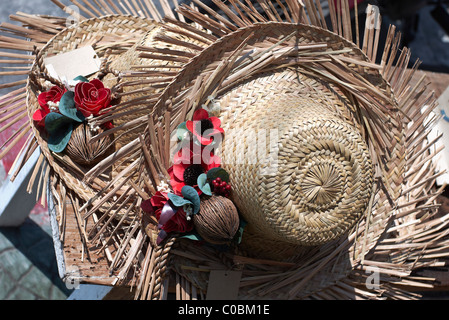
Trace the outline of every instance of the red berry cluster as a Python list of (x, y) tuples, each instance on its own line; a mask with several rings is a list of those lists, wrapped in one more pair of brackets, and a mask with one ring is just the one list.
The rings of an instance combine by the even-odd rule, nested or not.
[(214, 193), (221, 195), (225, 197), (229, 197), (230, 196), (231, 186), (226, 181), (222, 181), (219, 177), (212, 181), (213, 189)]

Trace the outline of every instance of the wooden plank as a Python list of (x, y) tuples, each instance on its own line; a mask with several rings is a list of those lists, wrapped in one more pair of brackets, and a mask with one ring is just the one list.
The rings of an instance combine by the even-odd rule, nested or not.
[[(85, 248), (81, 232), (79, 228), (74, 209), (69, 200), (66, 201), (66, 209), (64, 223), (62, 227), (64, 230), (64, 235), (62, 241), (59, 229), (60, 213), (51, 193), (49, 189), (47, 193), (48, 197), (48, 205), (53, 234), (53, 239), (60, 277), (64, 280), (71, 277), (71, 273), (76, 272), (76, 276), (80, 284), (93, 284), (111, 286), (117, 278), (109, 275), (109, 266), (108, 261), (102, 252), (96, 253), (94, 248)], [(89, 227), (93, 224), (92, 219), (90, 219)]]
[(446, 89), (449, 85), (449, 74), (445, 73), (441, 73), (419, 70), (417, 70), (411, 81), (410, 86), (413, 87), (413, 85), (417, 83), (417, 82), (425, 73), (426, 77), (426, 80), (431, 83), (429, 83), (429, 90), (434, 91), (435, 91), (436, 98), (440, 97), (441, 95)]

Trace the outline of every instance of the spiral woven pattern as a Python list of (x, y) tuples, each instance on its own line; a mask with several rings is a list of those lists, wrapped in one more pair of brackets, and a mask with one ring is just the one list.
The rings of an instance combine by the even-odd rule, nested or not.
[[(35, 54), (36, 61), (31, 70), (15, 69), (12, 73), (19, 75), (29, 74), (28, 87), (9, 92), (1, 106), (18, 114), (18, 118), (2, 117), (2, 129), (16, 124), (37, 106), (36, 94), (48, 88), (49, 82), (58, 84), (41, 66), (44, 57), (91, 43), (103, 62), (98, 77), (113, 90), (113, 103), (107, 114), (88, 120), (91, 127), (113, 120), (115, 127), (92, 140), (111, 136), (117, 151), (87, 171), (73, 161), (74, 156), (49, 152), (44, 138), (29, 122), (14, 133), (0, 158), (28, 133), (28, 145), (21, 153), (27, 160), (39, 145), (42, 150), (28, 188), (38, 179), (43, 198), (53, 202), (60, 242), (64, 249), (63, 266), (75, 265), (82, 282), (117, 286), (130, 285), (136, 299), (167, 299), (170, 291), (183, 300), (207, 298), (212, 270), (237, 270), (242, 272), (238, 299), (405, 299), (418, 297), (414, 290), (435, 287), (438, 282), (431, 269), (443, 275), (442, 266), (447, 266), (447, 237), (448, 215), (438, 213), (438, 199), (442, 189), (435, 190), (433, 184), (438, 176), (432, 159), (440, 150), (426, 133), (438, 121), (429, 117), (436, 104), (434, 95), (426, 93), (428, 84), (424, 77), (415, 80), (418, 62), (410, 69), (410, 52), (407, 48), (399, 49), (400, 37), (392, 25), (387, 31), (384, 51), (378, 50), (381, 32), (378, 8), (368, 4), (364, 31), (354, 25), (348, 0), (328, 1), (328, 12), (321, 7), (322, 1), (256, 1), (213, 1), (216, 8), (209, 7), (205, 1), (197, 0), (188, 5), (172, 0), (159, 1), (163, 11), (158, 13), (152, 1), (82, 1), (80, 14), (58, 1), (52, 1), (81, 22), (78, 26), (65, 29), (66, 17), (41, 16), (18, 13), (13, 20), (22, 22), (23, 28), (5, 24), (2, 29), (8, 33), (0, 47), (25, 51), (27, 55), (15, 55), (28, 65)], [(229, 248), (198, 244), (177, 235), (158, 245), (158, 222), (154, 216), (141, 215), (140, 204), (160, 190), (166, 190), (170, 177), (168, 170), (172, 164), (171, 139), (181, 123), (192, 118), (197, 108), (206, 108), (210, 115), (220, 117), (225, 132), (223, 161), (230, 174), (234, 199), (248, 223)], [(368, 287), (372, 266), (382, 281), (373, 288)], [(25, 83), (20, 81), (2, 85), (8, 88)], [(94, 18), (107, 12), (121, 15)], [(27, 95), (28, 107), (18, 102)], [(19, 170), (26, 163), (17, 158)], [(68, 280), (68, 270), (60, 270)], [(123, 16), (123, 10), (136, 16)]]
[[(364, 212), (371, 196), (373, 170), (367, 145), (358, 130), (352, 125), (342, 119), (332, 108), (320, 103), (317, 95), (307, 97), (305, 87), (292, 87), (288, 81), (282, 80), (284, 74), (256, 78), (240, 88), (235, 88), (220, 102), (239, 114), (233, 121), (223, 118), (223, 123), (227, 124), (226, 137), (223, 142), (223, 161), (225, 169), (232, 173), (233, 199), (252, 229), (274, 240), (282, 240), (301, 245), (316, 245), (328, 242), (347, 232), (357, 221)], [(269, 89), (272, 83), (284, 85), (285, 90), (281, 93)]]
[[(106, 136), (102, 139), (92, 142), (91, 141), (94, 134), (85, 123), (84, 123), (77, 126), (73, 132), (65, 151), (66, 154), (76, 163), (87, 166), (91, 166), (97, 163), (109, 155), (114, 151), (114, 146), (110, 145), (112, 137)], [(102, 132), (104, 130), (100, 128), (98, 131)]]

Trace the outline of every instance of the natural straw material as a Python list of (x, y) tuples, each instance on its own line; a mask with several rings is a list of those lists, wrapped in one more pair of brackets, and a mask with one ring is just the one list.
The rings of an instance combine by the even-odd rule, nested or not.
[[(176, 80), (165, 90), (156, 106), (156, 114), (162, 114), (169, 106), (163, 102), (171, 101), (170, 96), (176, 97), (180, 92), (191, 99), (181, 101), (175, 98), (170, 105), (173, 122), (171, 130), (184, 120), (177, 115), (187, 114), (188, 118), (196, 108), (205, 105), (213, 111), (215, 104), (226, 132), (221, 155), (224, 167), (228, 168), (235, 187), (232, 197), (244, 218), (251, 221), (247, 230), (278, 240), (283, 239), (298, 245), (316, 245), (335, 240), (349, 230), (361, 216), (377, 209), (367, 205), (376, 193), (381, 199), (373, 204), (382, 211), (389, 205), (389, 199), (398, 199), (402, 179), (404, 139), (397, 102), (391, 95), (391, 88), (382, 78), (377, 67), (366, 67), (372, 65), (364, 54), (352, 43), (322, 29), (311, 26), (271, 22), (242, 28), (219, 40), (201, 53), (201, 57), (192, 61), (181, 71)], [(341, 186), (334, 196), (336, 208), (321, 206), (306, 191), (316, 187), (310, 179), (313, 172), (323, 166), (337, 173), (338, 179), (332, 182), (334, 186)], [(271, 129), (276, 129), (279, 139), (275, 148), (279, 170), (264, 177), (264, 169), (270, 171), (270, 157), (250, 155), (258, 130), (265, 130), (268, 137)], [(372, 181), (374, 172), (386, 172), (379, 180), (387, 186), (388, 194), (377, 188), (373, 192)], [(239, 157), (251, 162), (240, 166), (234, 164)], [(288, 172), (292, 166), (299, 168), (293, 178)], [(276, 193), (264, 191), (273, 187)], [(289, 162), (285, 161), (286, 157), (294, 158)], [(272, 250), (260, 248), (267, 253)], [(323, 131), (327, 125), (329, 133)], [(298, 153), (288, 152), (289, 148)], [(374, 237), (381, 236), (376, 231)], [(332, 156), (324, 154), (334, 152)], [(338, 147), (331, 145), (341, 143)]]
[[(380, 266), (382, 275), (403, 277), (397, 283), (412, 285), (412, 270), (431, 262), (425, 259), (418, 265), (406, 257), (413, 254), (402, 241), (407, 241), (405, 237), (397, 238), (396, 232), (419, 212), (429, 218), (436, 213), (428, 206), (414, 206), (413, 197), (427, 198), (431, 203), (440, 190), (429, 191), (436, 175), (431, 171), (422, 171), (424, 180), (413, 187), (406, 187), (410, 181), (406, 178), (419, 173), (408, 157), (414, 161), (433, 143), (426, 143), (423, 123), (426, 116), (419, 111), (425, 103), (434, 106), (432, 95), (422, 95), (420, 84), (414, 87), (408, 86), (415, 69), (407, 70), (409, 51), (404, 49), (395, 65), (398, 41), (394, 28), (390, 28), (381, 64), (375, 64), (379, 32), (374, 12), (369, 10), (362, 48), (353, 43), (348, 3), (342, 0), (342, 8), (336, 9), (330, 1), (333, 32), (328, 31), (319, 6), (309, 0), (305, 8), (295, 1), (287, 1), (287, 6), (282, 8), (287, 24), (269, 6), (263, 6), (265, 17), (239, 0), (232, 3), (241, 10), (237, 13), (219, 1), (213, 2), (228, 15), (229, 20), (198, 1), (194, 2), (209, 12), (207, 17), (184, 5), (179, 9), (182, 14), (220, 37), (183, 68), (161, 96), (148, 120), (149, 124), (141, 141), (148, 167), (142, 169), (142, 179), (146, 181), (164, 177), (164, 169), (151, 168), (151, 159), (168, 159), (170, 149), (159, 144), (160, 134), (166, 139), (183, 121), (191, 119), (195, 110), (202, 107), (221, 118), (225, 133), (222, 157), (227, 158), (227, 145), (234, 135), (238, 139), (254, 141), (244, 135), (250, 130), (237, 130), (251, 123), (260, 123), (270, 128), (269, 115), (274, 127), (285, 131), (296, 124), (285, 120), (290, 110), (277, 100), (271, 105), (270, 90), (277, 91), (279, 97), (287, 96), (285, 104), (297, 109), (294, 118), (303, 119), (302, 108), (319, 106), (322, 118), (326, 119), (326, 108), (338, 119), (335, 130), (344, 132), (349, 141), (358, 145), (345, 154), (362, 154), (359, 164), (345, 167), (345, 173), (335, 164), (332, 169), (340, 172), (339, 180), (332, 180), (334, 187), (344, 183), (349, 173), (359, 172), (354, 185), (355, 203), (347, 202), (343, 208), (359, 207), (355, 225), (326, 243), (313, 246), (302, 246), (285, 242), (286, 234), (294, 234), (293, 230), (278, 230), (275, 239), (267, 238), (267, 226), (260, 226), (265, 218), (260, 211), (244, 231), (242, 243), (224, 256), (210, 247), (195, 247), (180, 239), (170, 251), (174, 258), (173, 266), (182, 299), (195, 292), (181, 280), (186, 279), (197, 290), (205, 290), (203, 273), (218, 269), (241, 266), (244, 279), (241, 283), (239, 298), (282, 298), (298, 299), (309, 297), (320, 299), (335, 297), (377, 297), (384, 294), (391, 297), (415, 297), (388, 281), (372, 293), (359, 287), (353, 295), (351, 290), (367, 277), (360, 273), (372, 265)], [(321, 143), (319, 147), (313, 146), (308, 152), (300, 151), (295, 166), (306, 165), (296, 173), (295, 187), (299, 187), (304, 205), (317, 208), (317, 198), (303, 189), (317, 188), (316, 179), (309, 179), (312, 175), (331, 178), (329, 157), (314, 153), (318, 166), (307, 166), (307, 154), (322, 149), (324, 155), (330, 146)], [(264, 185), (262, 180), (251, 181), (254, 175), (247, 175), (240, 179), (242, 183), (233, 194), (236, 204), (241, 197), (240, 206), (270, 206), (272, 202), (282, 203), (283, 195), (288, 194), (289, 183), (285, 183), (282, 191), (259, 198), (246, 193), (245, 185)], [(304, 139), (296, 144), (301, 146), (317, 133), (301, 136), (299, 128), (295, 134)], [(397, 217), (398, 202), (410, 209)], [(302, 95), (295, 100), (289, 97), (293, 86)], [(289, 211), (278, 214), (295, 216), (293, 199)], [(229, 174), (237, 176), (248, 168), (237, 168)], [(390, 242), (395, 244), (391, 252), (383, 252), (385, 239), (385, 250)], [(247, 99), (245, 90), (260, 92)], [(389, 253), (399, 258), (389, 265)], [(235, 121), (235, 132), (231, 135), (225, 129), (231, 129)], [(279, 175), (279, 179), (290, 181), (291, 177)], [(276, 185), (275, 179), (265, 183)], [(444, 236), (442, 232), (431, 237)], [(337, 164), (339, 157), (332, 157)]]
[[(295, 75), (291, 70), (282, 73), (259, 77), (231, 91), (220, 100), (220, 105), (225, 105), (229, 111), (222, 116), (226, 136), (223, 142), (222, 158), (226, 171), (231, 172), (230, 179), (233, 190), (233, 199), (250, 228), (267, 237), (276, 240), (282, 240), (299, 245), (319, 245), (335, 239), (345, 233), (355, 224), (365, 211), (371, 196), (373, 176), (372, 166), (367, 145), (357, 129), (337, 115), (336, 110), (332, 110), (334, 103), (323, 99), (312, 87), (298, 85), (294, 79)], [(279, 141), (267, 143), (271, 138)]]
[[(66, 52), (87, 45), (92, 45), (103, 63), (100, 72), (91, 77), (101, 76), (113, 90), (116, 99), (122, 99), (121, 92), (128, 97), (135, 95), (134, 84), (126, 83), (128, 92), (121, 91), (120, 80), (125, 76), (130, 62), (132, 69), (139, 61), (116, 59), (135, 44), (142, 45), (141, 39), (157, 26), (164, 14), (176, 20), (180, 17), (170, 9), (178, 2), (164, 0), (160, 1), (163, 11), (159, 12), (151, 1), (138, 4), (134, 1), (119, 4), (112, 1), (98, 3), (85, 0), (82, 4), (73, 2), (81, 9), (81, 14), (58, 1), (52, 1), (71, 16), (75, 24), (66, 29), (67, 15), (60, 17), (43, 16), (20, 13), (11, 16), (12, 20), (21, 22), (23, 27), (2, 22), (2, 31), (6, 33), (5, 42), (0, 44), (1, 49), (21, 50), (25, 54), (0, 53), (4, 57), (18, 59), (1, 61), (6, 64), (21, 63), (26, 66), (13, 73), (22, 77), (29, 75), (28, 79), (7, 83), (1, 88), (22, 87), (12, 91), (2, 98), (1, 108), (15, 111), (10, 115), (1, 118), (2, 130), (26, 120), (16, 133), (5, 143), (6, 147), (0, 154), (1, 159), (25, 136), (26, 142), (14, 164), (13, 179), (37, 148), (41, 147), (42, 152), (31, 178), (28, 188), (31, 192), (34, 181), (38, 181), (38, 196), (44, 205), (47, 195), (54, 200), (58, 224), (53, 227), (59, 231), (65, 258), (68, 263), (65, 275), (70, 276), (71, 265), (82, 273), (77, 275), (77, 279), (111, 285), (120, 281), (128, 281), (127, 273), (130, 268), (121, 269), (124, 263), (129, 266), (130, 260), (121, 260), (122, 255), (137, 254), (136, 249), (129, 252), (127, 246), (137, 228), (130, 229), (123, 234), (122, 228), (135, 221), (136, 205), (130, 188), (124, 185), (132, 182), (129, 175), (138, 163), (136, 147), (125, 161), (117, 161), (113, 168), (120, 168), (120, 174), (114, 175), (117, 171), (105, 169), (101, 161), (97, 170), (91, 171), (90, 179), (86, 179), (89, 168), (77, 164), (65, 154), (54, 154), (49, 152), (41, 132), (36, 132), (31, 119), (32, 112), (38, 107), (37, 94), (52, 84), (63, 85), (47, 73), (43, 61), (44, 57)], [(154, 92), (153, 80), (145, 80), (141, 92)], [(106, 115), (89, 124), (95, 127), (109, 121)], [(161, 78), (159, 71), (163, 70), (165, 82), (170, 80), (170, 71), (154, 67), (158, 70), (156, 78)], [(119, 114), (124, 106), (119, 103), (114, 109), (118, 119), (125, 118), (126, 114)], [(96, 135), (91, 143), (112, 137), (111, 133)], [(132, 245), (138, 247), (146, 238), (132, 239)], [(147, 108), (155, 102), (154, 98), (144, 102), (146, 115)], [(108, 200), (119, 204), (117, 210), (111, 210)], [(113, 143), (125, 136), (117, 134)], [(100, 264), (95, 261), (96, 254), (105, 256), (99, 257)], [(120, 276), (108, 277), (117, 270)], [(200, 47), (188, 44), (196, 52)], [(116, 155), (119, 159), (122, 150), (118, 149)], [(71, 232), (76, 229), (80, 233), (76, 236)], [(147, 73), (154, 76), (154, 69)], [(128, 239), (121, 243), (122, 236)], [(151, 49), (153, 44), (146, 42)], [(128, 117), (127, 124), (132, 125)]]
[[(118, 57), (109, 60), (108, 68), (111, 72), (106, 75), (103, 81), (111, 87), (117, 85), (117, 105), (112, 108), (109, 113), (95, 120), (96, 125), (112, 119), (116, 127), (115, 134), (119, 137), (115, 140), (118, 149), (136, 139), (143, 127), (137, 120), (145, 117), (151, 112), (157, 97), (176, 74), (180, 67), (184, 65), (188, 59), (196, 54), (203, 44), (188, 34), (177, 33), (176, 25), (167, 30), (169, 24), (163, 24), (152, 22), (150, 28), (138, 31), (148, 30), (135, 45)], [(172, 42), (168, 43), (160, 40), (164, 37), (174, 38)], [(167, 58), (168, 54), (174, 55), (172, 59)]]
[[(157, 53), (161, 66), (176, 60), (178, 72), (164, 70), (161, 75), (151, 63), (149, 73), (145, 73), (145, 60), (124, 77), (118, 88), (144, 81), (151, 87), (166, 88), (161, 95), (150, 90), (132, 102), (130, 113), (139, 112), (151, 105), (151, 112), (104, 134), (127, 132), (136, 127), (137, 137), (84, 175), (85, 180), (92, 184), (112, 172), (118, 174), (87, 202), (81, 189), (72, 189), (72, 181), (65, 182), (46, 165), (41, 172), (42, 189), (50, 188), (53, 199), (67, 266), (81, 266), (79, 278), (88, 283), (131, 286), (137, 299), (166, 299), (169, 291), (176, 293), (176, 299), (196, 299), (206, 297), (210, 272), (214, 270), (238, 270), (242, 273), (238, 299), (415, 299), (420, 297), (412, 290), (433, 288), (437, 279), (421, 274), (424, 269), (447, 268), (449, 215), (438, 215), (437, 197), (441, 190), (434, 187), (435, 179), (440, 173), (434, 171), (432, 160), (439, 152), (427, 138), (427, 131), (436, 121), (431, 115), (436, 102), (423, 77), (411, 83), (419, 63), (408, 69), (410, 53), (407, 48), (399, 49), (400, 37), (391, 26), (387, 33), (385, 50), (378, 50), (380, 18), (370, 5), (367, 9), (366, 28), (362, 39), (357, 31), (353, 36), (348, 1), (329, 1), (331, 24), (327, 23), (319, 1), (259, 1), (257, 6), (250, 1), (236, 0), (226, 2), (212, 0), (220, 11), (207, 7), (201, 0), (193, 0), (191, 6), (180, 5), (177, 13), (171, 12), (167, 0), (160, 0), (166, 19), (158, 35), (164, 50)], [(317, 246), (301, 246), (277, 239), (268, 238), (247, 224), (241, 245), (222, 251), (213, 246), (192, 244), (191, 240), (171, 238), (157, 247), (152, 236), (158, 221), (143, 221), (140, 203), (153, 195), (168, 179), (167, 169), (170, 165), (170, 136), (183, 121), (192, 119), (193, 111), (202, 106), (221, 117), (223, 126), (232, 126), (233, 122), (253, 121), (252, 113), (244, 111), (264, 97), (247, 94), (245, 84), (262, 85), (267, 80), (285, 99), (285, 104), (298, 108), (319, 105), (351, 135), (356, 132), (366, 145), (359, 142), (353, 150), (368, 150), (373, 175), (372, 188), (359, 188), (361, 204), (366, 202), (365, 195), (370, 194), (369, 201), (356, 224), (335, 240)], [(98, 1), (83, 0), (82, 14), (93, 18), (97, 12), (140, 14), (161, 21), (152, 1), (104, 1), (98, 10)], [(15, 47), (27, 50), (34, 45), (41, 49), (51, 36), (63, 29), (65, 19), (28, 16), (20, 21), (28, 19), (33, 27), (32, 43), (14, 43)], [(318, 200), (310, 190), (317, 188), (308, 182), (296, 185), (313, 202)], [(141, 58), (151, 60), (158, 48), (135, 48)], [(25, 91), (16, 90), (7, 96), (5, 106), (14, 105)], [(293, 124), (283, 125), (276, 120), (277, 112), (272, 112), (272, 121), (263, 125), (286, 130)], [(315, 171), (304, 163), (308, 169), (302, 169), (305, 179), (317, 183), (310, 176), (324, 173), (328, 169)], [(366, 287), (374, 267), (381, 280), (378, 286)], [(199, 41), (197, 45), (187, 44), (176, 37), (184, 33)], [(119, 118), (123, 105), (116, 108), (100, 122)], [(193, 51), (187, 54), (166, 47), (175, 43)], [(29, 156), (38, 144), (30, 143), (23, 151)], [(323, 166), (332, 170), (325, 154), (319, 158)], [(258, 114), (271, 106), (268, 102), (254, 111)], [(294, 86), (302, 96), (296, 100)], [(37, 164), (47, 164), (42, 155)], [(66, 12), (71, 9), (56, 1)], [(369, 172), (366, 164), (360, 172)], [(343, 172), (341, 167), (333, 166), (334, 170)], [(32, 176), (39, 177), (38, 169)], [(377, 56), (382, 63), (375, 64)], [(239, 98), (245, 107), (239, 107)]]
[(73, 131), (71, 138), (64, 152), (68, 155), (71, 160), (80, 165), (89, 167), (96, 164), (115, 151), (114, 145), (111, 143), (113, 139), (109, 136), (107, 136), (102, 139), (92, 143), (91, 140), (94, 135), (105, 131), (100, 128), (94, 133), (86, 123), (79, 124)]
[(193, 217), (195, 229), (202, 238), (211, 243), (221, 245), (226, 244), (230, 244), (236, 235), (239, 228), (239, 216), (236, 208), (232, 201), (227, 198), (220, 196), (215, 196), (201, 201), (201, 205), (200, 212)]

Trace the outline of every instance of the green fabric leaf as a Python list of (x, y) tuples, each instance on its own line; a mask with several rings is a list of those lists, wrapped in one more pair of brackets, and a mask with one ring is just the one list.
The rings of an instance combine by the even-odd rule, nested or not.
[(59, 111), (65, 116), (74, 120), (75, 121), (79, 122), (83, 122), (85, 119), (84, 115), (76, 108), (74, 100), (74, 92), (68, 91), (62, 96), (62, 97), (59, 103)]
[(197, 214), (199, 212), (200, 208), (200, 198), (196, 189), (190, 186), (184, 186), (181, 190), (181, 192), (185, 199), (186, 199), (190, 200), (193, 205), (193, 214)]
[(183, 238), (189, 239), (195, 241), (201, 241), (203, 240), (199, 234), (195, 233), (187, 233), (189, 234), (185, 234), (181, 236), (178, 237)]
[(76, 81), (89, 82), (89, 80), (83, 76), (79, 75), (81, 76), (78, 76), (72, 80)]
[(176, 133), (178, 140), (183, 140), (188, 132), (189, 132), (187, 128), (186, 127), (186, 122), (182, 122), (178, 127), (176, 131)]
[(48, 133), (51, 135), (60, 131), (69, 124), (70, 124), (74, 121), (73, 120), (59, 113), (53, 112), (51, 112), (46, 116), (45, 121), (45, 127)]
[(233, 240), (238, 244), (240, 244), (243, 236), (244, 228), (246, 227), (247, 223), (247, 222), (241, 219), (240, 220), (239, 228)]
[(174, 194), (170, 193), (168, 193), (168, 196), (171, 201), (172, 202), (174, 206), (178, 207), (182, 207), (187, 204), (192, 204), (192, 202), (187, 199), (184, 198)]
[(200, 190), (205, 194), (211, 196), (212, 194), (210, 185), (207, 181), (207, 175), (203, 173), (197, 178), (197, 184)]
[(71, 137), (73, 130), (73, 120), (61, 114), (52, 112), (47, 115), (45, 119), (45, 127), (49, 135), (47, 143), (50, 150), (54, 152), (59, 153), (63, 151), (66, 147)]
[(220, 167), (210, 169), (207, 173), (207, 179), (208, 181), (212, 181), (219, 177), (220, 177), (222, 181), (229, 182), (229, 175), (224, 169)]

